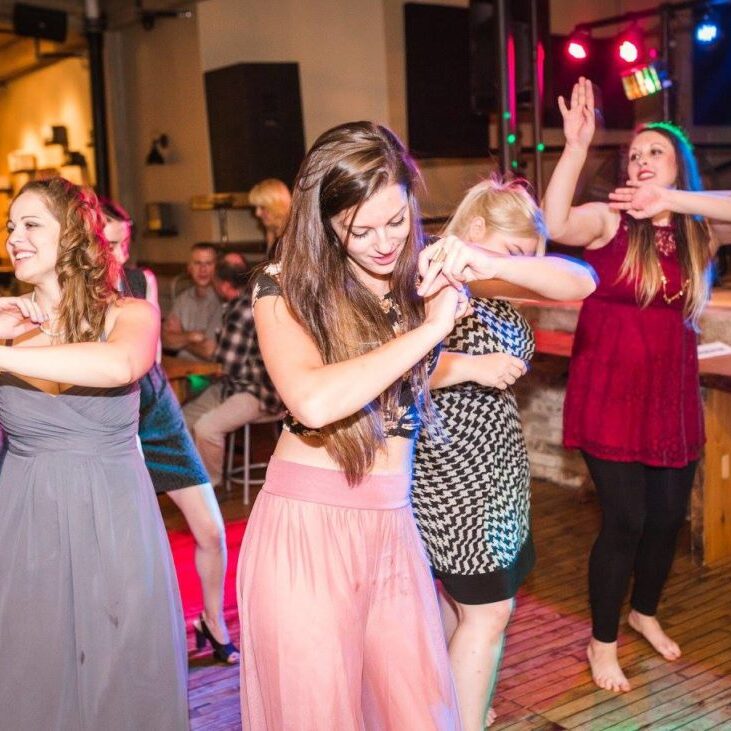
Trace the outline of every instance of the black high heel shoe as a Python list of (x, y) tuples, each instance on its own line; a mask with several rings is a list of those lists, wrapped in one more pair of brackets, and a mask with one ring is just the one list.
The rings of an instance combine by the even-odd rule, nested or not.
[(239, 662), (238, 658), (230, 659), (234, 653), (238, 654), (239, 651), (232, 642), (224, 644), (217, 641), (210, 631), (206, 624), (202, 614), (201, 614), (198, 619), (193, 621), (193, 627), (195, 631), (196, 643), (196, 648), (199, 652), (204, 649), (207, 642), (212, 646), (214, 657), (221, 662), (228, 664), (235, 664)]

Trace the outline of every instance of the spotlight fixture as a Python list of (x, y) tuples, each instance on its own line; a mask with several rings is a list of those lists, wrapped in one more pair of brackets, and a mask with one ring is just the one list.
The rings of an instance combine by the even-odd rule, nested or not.
[(584, 60), (588, 58), (589, 54), (590, 36), (587, 30), (575, 30), (568, 38), (566, 45), (566, 52), (570, 59), (575, 60)]
[(631, 100), (647, 97), (671, 86), (671, 82), (664, 67), (659, 63), (655, 62), (633, 68), (621, 74), (623, 89), (626, 97)]
[(135, 5), (139, 19), (143, 28), (148, 31), (152, 30), (155, 26), (157, 20), (169, 18), (184, 18), (188, 19), (193, 17), (193, 11), (189, 10), (157, 10), (145, 9), (143, 6), (143, 0), (135, 0)]
[(644, 37), (642, 31), (635, 22), (629, 28), (618, 36), (616, 44), (617, 53), (620, 60), (627, 64), (634, 64), (641, 61), (644, 54)]
[(695, 40), (699, 45), (708, 46), (714, 45), (721, 38), (721, 24), (716, 12), (709, 8), (695, 26), (694, 35)]

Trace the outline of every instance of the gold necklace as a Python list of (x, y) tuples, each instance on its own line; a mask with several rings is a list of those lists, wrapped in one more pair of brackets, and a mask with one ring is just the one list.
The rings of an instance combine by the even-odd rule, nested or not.
[(667, 279), (662, 272), (660, 276), (662, 288), (662, 297), (666, 304), (671, 304), (683, 296), (686, 288), (691, 281), (687, 278), (682, 284), (678, 292), (670, 296), (667, 293)]
[[(47, 336), (51, 338), (59, 338), (64, 335), (65, 335), (65, 331), (55, 331), (48, 329), (41, 323), (39, 323), (38, 326), (41, 332)], [(37, 303), (36, 298), (36, 293), (34, 289), (31, 295), (31, 302), (35, 304)]]

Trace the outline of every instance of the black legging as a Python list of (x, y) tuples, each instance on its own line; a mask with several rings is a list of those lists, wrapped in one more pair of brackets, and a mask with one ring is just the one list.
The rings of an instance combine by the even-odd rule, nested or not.
[(653, 616), (656, 612), (661, 593), (673, 560), (677, 534), (684, 521), (697, 462), (693, 461), (681, 468), (650, 467), (637, 462), (619, 462), (600, 459), (583, 452), (583, 456), (596, 487), (602, 511), (602, 526), (591, 552), (589, 566), (589, 585), (594, 639), (604, 642), (614, 642), (617, 637), (620, 611), (630, 578), (634, 572), (634, 584), (631, 597), (631, 607), (645, 615)]

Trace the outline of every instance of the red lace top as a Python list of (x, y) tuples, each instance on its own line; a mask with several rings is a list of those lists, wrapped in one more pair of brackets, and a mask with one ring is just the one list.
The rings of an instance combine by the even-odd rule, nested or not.
[[(628, 228), (624, 217), (613, 239), (601, 249), (585, 251), (585, 260), (595, 268), (600, 280), (597, 290), (582, 304), (571, 357), (564, 412), (564, 445), (569, 448), (579, 448), (599, 458), (618, 461), (637, 461), (651, 466), (680, 467), (699, 457), (705, 440), (698, 371), (696, 334), (683, 317), (683, 296), (667, 304), (661, 290), (649, 306), (642, 308), (637, 304), (633, 282), (617, 278), (628, 246)], [(675, 247), (673, 227), (656, 227), (656, 243), (663, 272), (667, 280), (665, 292), (669, 300), (681, 289), (684, 280)]]

